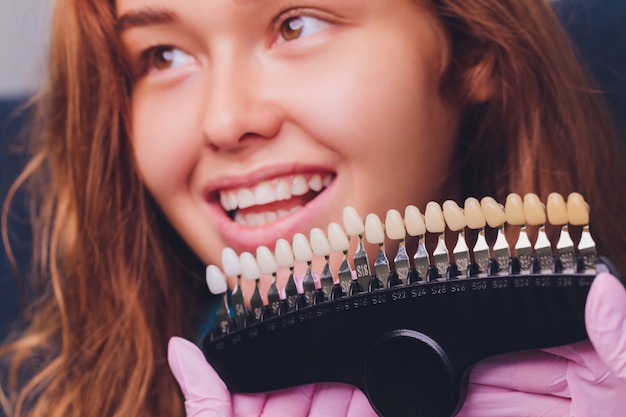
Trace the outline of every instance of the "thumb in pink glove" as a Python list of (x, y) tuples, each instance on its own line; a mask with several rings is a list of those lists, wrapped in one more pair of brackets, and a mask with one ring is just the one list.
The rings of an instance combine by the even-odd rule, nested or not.
[(213, 369), (209, 366), (204, 357), (197, 347), (187, 340), (177, 337), (171, 337), (168, 346), (168, 361), (171, 370), (179, 384), (185, 398), (185, 408), (188, 417), (228, 417), (233, 416), (231, 400), (231, 396), (224, 383)]
[(309, 385), (270, 393), (256, 394), (230, 394), (222, 380), (207, 362), (199, 349), (192, 343), (182, 338), (172, 337), (168, 346), (168, 360), (171, 369), (185, 396), (185, 406), (188, 417), (279, 417), (283, 416), (296, 417), (375, 417), (376, 413), (372, 409), (365, 395), (357, 389), (347, 385), (334, 383)]

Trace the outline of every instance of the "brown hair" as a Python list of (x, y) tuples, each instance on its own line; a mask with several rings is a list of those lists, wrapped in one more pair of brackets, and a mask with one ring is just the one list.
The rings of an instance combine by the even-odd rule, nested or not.
[(626, 263), (620, 253), (626, 245), (626, 223), (620, 218), (626, 207), (626, 202), (622, 197), (626, 189), (626, 173), (621, 146), (608, 115), (601, 92), (594, 86), (578, 61), (574, 47), (550, 4), (545, 1), (511, 0), (433, 0), (434, 14), (448, 30), (450, 60), (441, 85), (443, 94), (464, 113), (457, 147), (459, 166), (448, 181), (462, 182), (464, 197), (489, 195), (504, 203), (508, 193), (537, 193), (545, 202), (549, 192), (558, 192), (565, 196), (574, 191), (581, 193), (590, 205), (591, 227), (601, 253), (615, 260), (622, 271), (626, 271)]
[(166, 362), (167, 339), (174, 334), (194, 338), (192, 324), (198, 310), (195, 305), (202, 280), (189, 274), (191, 270), (201, 271), (187, 249), (169, 229), (135, 173), (132, 149), (128, 137), (128, 77), (116, 31), (113, 5), (106, 1), (93, 2), (60, 0), (54, 10), (48, 83), (36, 99), (33, 137), (35, 153), (18, 182), (28, 181), (33, 190), (33, 218), (35, 267), (33, 284), (39, 295), (28, 321), (28, 330), (0, 351), (12, 360), (7, 382), (13, 389), (10, 400), (14, 415), (53, 416), (122, 415), (182, 415), (182, 403)]
[[(201, 302), (193, 293), (201, 283), (190, 271), (202, 271), (197, 261), (167, 224), (136, 175), (129, 136), (129, 111), (130, 81), (115, 29), (115, 13), (110, 1), (58, 0), (55, 11), (48, 83), (36, 99), (35, 154), (17, 183), (27, 182), (34, 188), (35, 274), (34, 288), (39, 294), (26, 331), (1, 349), (0, 353), (11, 360), (9, 378), (11, 411), (17, 416), (160, 415), (183, 415), (182, 403), (166, 362), (166, 340), (174, 334), (195, 338), (191, 324), (199, 312)], [(462, 182), (465, 196), (493, 195), (501, 202), (508, 192), (535, 192), (544, 197), (550, 192), (581, 191), (592, 207), (592, 228), (602, 251), (626, 267), (618, 253), (626, 234), (617, 214), (624, 211), (624, 175), (615, 137), (600, 102), (599, 92), (591, 89), (549, 4), (541, 0), (433, 0), (434, 14), (445, 26), (449, 43), (449, 63), (442, 82), (443, 93), (464, 112), (459, 141), (459, 171), (450, 173), (450, 181)], [(488, 85), (485, 91), (473, 91), (472, 86)], [(24, 368), (32, 373), (24, 381)]]

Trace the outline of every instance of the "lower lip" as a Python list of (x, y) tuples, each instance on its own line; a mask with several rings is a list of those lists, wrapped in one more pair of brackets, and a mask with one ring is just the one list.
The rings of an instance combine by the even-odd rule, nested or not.
[(281, 238), (290, 240), (296, 232), (306, 231), (305, 235), (308, 235), (308, 231), (312, 228), (315, 221), (327, 205), (334, 183), (332, 183), (319, 194), (300, 209), (277, 221), (261, 226), (255, 227), (243, 226), (233, 221), (224, 211), (219, 203), (210, 203), (208, 206), (212, 217), (217, 220), (218, 230), (228, 246), (238, 251), (247, 251), (255, 254), (257, 246), (266, 246), (273, 250), (276, 241)]

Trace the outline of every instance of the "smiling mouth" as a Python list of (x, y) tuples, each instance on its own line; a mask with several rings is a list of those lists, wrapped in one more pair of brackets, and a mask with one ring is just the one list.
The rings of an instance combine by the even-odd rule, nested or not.
[(315, 173), (311, 174), (301, 174), (285, 176), (264, 181), (250, 187), (242, 187), (234, 189), (222, 190), (218, 191), (220, 204), (231, 220), (242, 226), (255, 227), (267, 225), (283, 218), (297, 211), (320, 194), (334, 180), (334, 174), (328, 173)]

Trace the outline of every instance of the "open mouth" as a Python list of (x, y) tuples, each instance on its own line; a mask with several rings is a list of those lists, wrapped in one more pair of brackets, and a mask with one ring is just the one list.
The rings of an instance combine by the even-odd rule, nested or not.
[(334, 173), (310, 173), (285, 176), (263, 181), (253, 186), (219, 191), (219, 200), (222, 207), (228, 215), (230, 219), (243, 226), (255, 227), (267, 225), (285, 217), (297, 211), (320, 194), (334, 180)]

